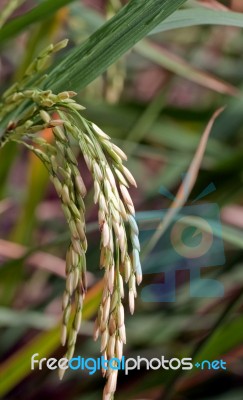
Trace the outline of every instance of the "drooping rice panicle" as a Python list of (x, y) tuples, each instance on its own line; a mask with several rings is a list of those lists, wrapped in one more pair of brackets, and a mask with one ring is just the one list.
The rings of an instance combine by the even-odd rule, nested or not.
[[(110, 137), (95, 124), (87, 120), (78, 112), (85, 108), (74, 101), (75, 93), (68, 91), (55, 94), (50, 90), (28, 87), (31, 76), (42, 71), (51, 54), (64, 46), (67, 42), (63, 41), (56, 45), (47, 47), (31, 64), (20, 83), (11, 87), (3, 96), (0, 111), (0, 119), (4, 117), (17, 106), (27, 101), (29, 105), (16, 121), (10, 121), (0, 142), (0, 147), (10, 140), (22, 143), (37, 155), (47, 168), (51, 180), (60, 199), (62, 207), (70, 232), (70, 243), (66, 256), (66, 286), (63, 296), (62, 306), (63, 310), (61, 344), (67, 346), (66, 357), (71, 360), (81, 323), (83, 302), (87, 290), (86, 267), (86, 259), (87, 241), (85, 231), (85, 211), (84, 198), (87, 191), (78, 167), (78, 163), (70, 141), (75, 141), (78, 145), (94, 181), (94, 203), (98, 205), (98, 219), (101, 237), (100, 244), (100, 266), (104, 271), (104, 285), (102, 297), (94, 327), (94, 339), (101, 338), (101, 354), (108, 359), (115, 357), (121, 360), (123, 353), (123, 347), (126, 342), (126, 335), (123, 300), (124, 296), (124, 281), (128, 286), (128, 297), (130, 311), (133, 315), (137, 293), (136, 284), (141, 284), (142, 274), (139, 256), (140, 248), (138, 236), (138, 227), (134, 216), (135, 212), (134, 205), (128, 190), (130, 185), (137, 186), (131, 173), (123, 164), (127, 157), (119, 147), (111, 142)], [(107, 379), (103, 396), (104, 400), (111, 400), (117, 387), (117, 371), (108, 370), (102, 373)], [(52, 130), (53, 138), (48, 142), (38, 133), (47, 128)], [(64, 370), (60, 370), (60, 378), (62, 378)]]

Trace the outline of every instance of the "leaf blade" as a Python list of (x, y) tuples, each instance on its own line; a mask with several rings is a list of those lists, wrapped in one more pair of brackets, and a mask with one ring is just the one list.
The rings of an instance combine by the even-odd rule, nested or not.
[(52, 69), (45, 83), (45, 87), (57, 92), (61, 90), (79, 90), (85, 87), (103, 72), (120, 57), (135, 45), (135, 44), (145, 36), (157, 25), (165, 19), (187, 1), (185, 0), (177, 0), (173, 2), (166, 0), (133, 0), (125, 6), (111, 19), (107, 22), (99, 29), (86, 41), (75, 49), (71, 51), (67, 57)]
[(152, 35), (174, 29), (184, 28), (193, 26), (206, 25), (212, 25), (231, 26), (236, 27), (243, 28), (243, 17), (242, 13), (238, 13), (234, 12), (226, 11), (204, 9), (200, 8), (200, 9), (185, 10), (181, 10), (177, 11), (172, 15), (164, 22), (160, 24), (148, 34)]

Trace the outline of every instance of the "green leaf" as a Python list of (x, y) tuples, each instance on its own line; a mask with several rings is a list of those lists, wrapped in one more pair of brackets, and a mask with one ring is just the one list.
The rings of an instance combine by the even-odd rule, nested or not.
[(45, 83), (45, 88), (51, 89), (55, 92), (63, 90), (79, 90), (85, 87), (103, 72), (120, 57), (130, 49), (140, 40), (184, 3), (187, 0), (176, 0), (172, 2), (168, 0), (131, 0), (128, 4), (121, 9), (117, 14), (99, 29), (86, 41), (70, 52), (70, 54), (63, 61), (58, 63), (51, 71)]
[[(200, 69), (193, 66), (188, 62), (172, 53), (166, 49), (156, 46), (148, 41), (143, 41), (134, 47), (135, 49), (146, 58), (185, 78), (216, 91), (220, 93), (225, 93), (231, 95), (237, 94), (237, 89), (231, 85), (214, 76), (214, 75), (200, 70)], [(78, 11), (82, 14), (78, 17), (81, 21), (80, 17), (85, 20), (91, 29), (98, 29), (102, 24), (102, 18), (96, 13), (86, 7), (75, 7), (77, 17)], [(187, 10), (177, 11), (169, 17), (161, 24), (158, 26), (166, 27), (170, 26), (167, 21), (170, 20), (175, 21), (175, 28), (178, 21), (183, 22), (187, 21), (186, 16), (188, 12), (190, 22), (194, 20), (190, 14), (196, 12), (196, 16), (195, 20), (200, 23), (201, 21), (198, 11), (201, 11), (197, 9), (195, 10)], [(242, 14), (232, 13), (237, 15), (237, 22), (243, 24)], [(224, 21), (224, 14), (219, 20)], [(211, 16), (211, 21), (214, 21), (214, 16)], [(206, 12), (213, 10), (201, 10)], [(179, 17), (174, 18), (174, 14), (176, 17), (179, 13)], [(77, 30), (77, 34), (80, 34), (79, 30)], [(231, 20), (229, 17), (229, 23)], [(225, 12), (221, 13), (225, 14)]]
[(55, 1), (51, 0), (47, 0), (42, 2), (36, 7), (32, 9), (28, 12), (17, 18), (15, 18), (3, 27), (0, 31), (0, 43), (14, 36), (18, 33), (27, 28), (32, 24), (40, 21), (48, 17), (49, 17), (62, 7), (74, 1), (75, 0), (57, 0)]
[(176, 12), (172, 15), (164, 22), (160, 24), (154, 29), (149, 33), (150, 35), (174, 29), (183, 28), (192, 26), (205, 25), (219, 25), (226, 26), (243, 27), (243, 14), (241, 13), (213, 10), (198, 8), (199, 9), (185, 10), (181, 10)]
[(242, 344), (243, 316), (236, 319), (220, 326), (213, 334), (203, 348), (197, 355), (197, 360), (201, 361), (205, 359), (212, 360), (226, 353), (238, 345)]
[[(161, 22), (164, 20), (178, 8), (187, 1), (185, 0), (176, 0), (172, 2), (168, 0), (132, 0), (126, 5), (119, 12), (92, 35), (82, 44), (73, 49), (62, 61), (58, 61), (55, 67), (50, 68), (49, 75), (45, 82), (44, 88), (50, 89), (56, 92), (64, 90), (73, 90), (77, 91), (86, 86), (101, 74), (118, 59)], [(0, 133), (0, 137), (4, 134), (3, 130), (6, 126), (9, 120), (17, 117), (21, 110), (21, 106), (4, 118), (0, 123), (0, 128), (3, 128)]]

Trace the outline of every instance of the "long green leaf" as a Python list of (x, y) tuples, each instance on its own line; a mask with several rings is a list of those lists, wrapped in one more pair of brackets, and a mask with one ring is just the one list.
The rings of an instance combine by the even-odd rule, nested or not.
[(198, 8), (198, 9), (181, 10), (176, 12), (168, 18), (165, 22), (161, 23), (154, 29), (150, 33), (151, 35), (154, 34), (174, 29), (183, 28), (192, 26), (203, 25), (219, 25), (226, 26), (243, 27), (243, 14), (234, 12), (223, 11)]
[(140, 40), (184, 3), (187, 0), (177, 0), (173, 1), (167, 0), (131, 0), (128, 4), (121, 9), (117, 14), (99, 29), (86, 41), (75, 49), (71, 51), (68, 57), (51, 70), (49, 77), (45, 83), (45, 87), (54, 91), (67, 90), (78, 90), (86, 86), (102, 73), (121, 56), (136, 44)]
[(59, 9), (64, 6), (74, 1), (75, 0), (57, 0), (55, 1), (51, 0), (47, 0), (42, 2), (36, 7), (32, 9), (28, 12), (19, 17), (14, 19), (4, 26), (0, 31), (0, 43), (14, 36), (18, 33), (27, 28), (32, 24), (39, 21), (49, 17)]
[[(167, 49), (157, 46), (153, 42), (143, 40), (135, 46), (135, 50), (142, 54), (145, 57), (178, 75), (195, 82), (198, 84), (220, 93), (225, 93), (231, 95), (235, 95), (238, 93), (237, 89), (228, 83), (218, 78), (212, 74), (203, 71), (195, 67), (185, 60), (177, 55), (174, 54)], [(82, 6), (75, 7), (75, 17), (81, 24), (84, 19), (91, 31), (99, 28), (106, 20), (92, 10)], [(171, 24), (167, 24), (167, 20), (173, 19), (173, 15), (181, 14), (181, 11), (176, 11), (175, 13), (162, 23), (162, 25), (170, 28)], [(178, 20), (180, 23), (185, 21), (183, 16), (175, 19), (175, 28)], [(201, 19), (197, 17), (195, 20), (195, 24), (201, 23)], [(184, 12), (187, 13), (191, 14), (191, 10), (189, 10)], [(77, 29), (77, 34), (79, 34), (79, 29)], [(191, 18), (192, 22), (195, 19)]]
[[(45, 87), (56, 92), (64, 90), (73, 90), (77, 91), (86, 86), (101, 74), (120, 57), (135, 45), (140, 40), (184, 3), (187, 0), (176, 0), (172, 2), (169, 0), (132, 0), (126, 5), (119, 12), (92, 35), (82, 44), (73, 49), (65, 58), (49, 71), (49, 76), (45, 82)], [(1, 121), (0, 122), (0, 137), (2, 136), (9, 120), (16, 118), (20, 111), (20, 107)]]

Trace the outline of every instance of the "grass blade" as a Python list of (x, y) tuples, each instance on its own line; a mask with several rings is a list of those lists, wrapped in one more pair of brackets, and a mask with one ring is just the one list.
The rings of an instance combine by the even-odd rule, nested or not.
[[(131, 0), (128, 4), (121, 9), (114, 17), (107, 22), (84, 42), (71, 51), (62, 61), (58, 61), (55, 66), (50, 69), (49, 76), (45, 82), (44, 88), (50, 89), (56, 92), (67, 90), (73, 90), (77, 91), (85, 87), (101, 74), (154, 28), (187, 1), (185, 0), (175, 0), (173, 3), (168, 0)], [(17, 117), (20, 111), (19, 108), (0, 121), (0, 138), (4, 133), (8, 121)]]
[(53, 68), (45, 84), (46, 88), (51, 89), (56, 92), (63, 90), (78, 90), (85, 87), (108, 68), (112, 64), (152, 30), (156, 26), (163, 21), (179, 7), (187, 1), (185, 0), (176, 0), (172, 2), (167, 0), (132, 0), (125, 6), (111, 19), (99, 29), (86, 41), (75, 49), (70, 52), (69, 56)]
[(214, 113), (207, 126), (203, 134), (201, 139), (197, 150), (190, 165), (187, 173), (185, 178), (178, 191), (176, 197), (167, 213), (164, 218), (161, 222), (157, 227), (156, 231), (150, 240), (144, 251), (143, 255), (144, 257), (149, 254), (168, 227), (170, 223), (181, 208), (187, 200), (196, 181), (199, 171), (210, 133), (212, 129), (214, 122), (219, 115), (223, 112), (224, 108), (220, 108)]
[(215, 10), (198, 8), (199, 9), (195, 9), (181, 10), (176, 12), (172, 15), (163, 23), (158, 25), (155, 29), (150, 32), (150, 35), (174, 29), (203, 25), (216, 25), (238, 27), (243, 28), (243, 17), (242, 13), (238, 13), (236, 12)]

